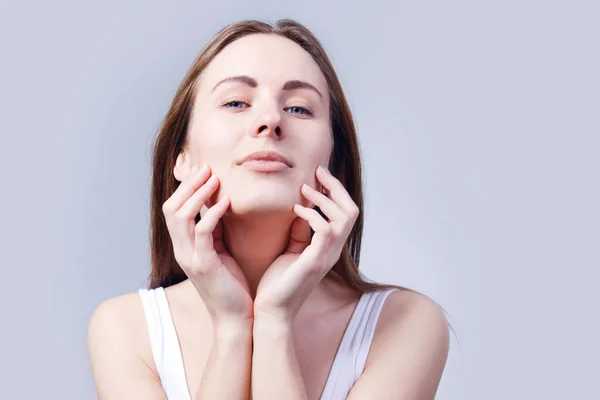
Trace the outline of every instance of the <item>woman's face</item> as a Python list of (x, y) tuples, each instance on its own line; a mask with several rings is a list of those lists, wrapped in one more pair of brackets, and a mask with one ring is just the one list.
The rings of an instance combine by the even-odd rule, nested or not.
[[(220, 187), (208, 203), (209, 207), (227, 194), (231, 200), (231, 210), (234, 214), (290, 212), (295, 202), (309, 207), (314, 206), (302, 196), (300, 189), (304, 182), (320, 191), (315, 171), (318, 165), (328, 165), (333, 143), (330, 126), (328, 85), (317, 64), (305, 50), (289, 39), (274, 35), (254, 34), (238, 39), (223, 49), (204, 70), (198, 82), (195, 101), (188, 133), (188, 146), (182, 160), (178, 160), (178, 165), (192, 166), (207, 163), (220, 181)], [(253, 169), (251, 165), (240, 163), (247, 155), (262, 150), (274, 151), (282, 154), (291, 164), (277, 171), (266, 172)]]

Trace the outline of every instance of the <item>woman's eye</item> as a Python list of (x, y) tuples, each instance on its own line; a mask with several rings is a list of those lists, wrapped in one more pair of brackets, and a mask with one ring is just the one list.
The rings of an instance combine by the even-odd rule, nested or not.
[(236, 100), (232, 100), (234, 101), (230, 101), (223, 104), (223, 106), (234, 106), (228, 108), (232, 108), (236, 109), (240, 108), (239, 105), (246, 104), (245, 102)]
[[(300, 115), (304, 115), (311, 116), (312, 114), (312, 112), (308, 109), (303, 107), (295, 106), (291, 106), (293, 107), (288, 107), (288, 109), (293, 110), (299, 111), (303, 111), (302, 113), (298, 113)], [(295, 112), (291, 112), (295, 114), (296, 114)]]

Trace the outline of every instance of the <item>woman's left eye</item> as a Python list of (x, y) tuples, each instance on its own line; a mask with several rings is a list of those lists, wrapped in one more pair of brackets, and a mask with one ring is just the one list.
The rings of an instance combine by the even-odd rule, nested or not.
[(288, 109), (302, 110), (303, 112), (303, 113), (299, 115), (303, 115), (312, 116), (312, 112), (308, 109), (304, 107), (296, 106), (291, 106), (293, 107), (288, 107)]

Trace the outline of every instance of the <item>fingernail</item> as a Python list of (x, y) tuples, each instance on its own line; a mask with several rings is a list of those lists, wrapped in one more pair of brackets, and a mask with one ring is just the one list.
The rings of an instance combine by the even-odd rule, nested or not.
[(208, 168), (207, 164), (203, 164), (198, 170), (197, 168), (197, 173), (200, 174), (206, 171)]
[(328, 174), (330, 174), (327, 168), (321, 165), (320, 164), (318, 168), (322, 171), (321, 172)]

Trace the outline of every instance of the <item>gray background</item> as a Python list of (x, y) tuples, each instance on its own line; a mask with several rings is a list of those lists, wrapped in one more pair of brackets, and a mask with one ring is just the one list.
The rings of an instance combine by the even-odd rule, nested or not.
[(424, 292), (444, 306), (461, 343), (454, 338), (437, 399), (567, 399), (595, 397), (599, 350), (597, 270), (600, 265), (599, 198), (600, 6), (594, 1), (482, 1), (356, 2), (280, 2), (118, 1), (90, 2), (60, 1), (4, 2), (0, 5), (2, 152), (2, 256), (0, 397), (8, 399), (92, 399), (95, 394), (86, 352), (86, 330), (90, 315), (102, 300), (143, 287), (148, 271), (148, 214), (151, 142), (184, 73), (207, 40), (225, 24), (250, 17), (271, 22), (284, 17), (296, 19), (314, 31), (328, 50), (347, 94), (358, 125), (366, 173), (366, 220), (362, 269), (371, 279), (401, 284)]

